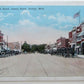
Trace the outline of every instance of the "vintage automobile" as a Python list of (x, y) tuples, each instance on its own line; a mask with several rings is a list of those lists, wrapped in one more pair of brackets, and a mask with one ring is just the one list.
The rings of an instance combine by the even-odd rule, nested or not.
[(0, 47), (0, 57), (6, 57), (14, 55), (17, 55), (21, 53), (19, 50), (11, 50), (8, 48), (6, 48)]
[(74, 57), (74, 53), (75, 53), (73, 49), (71, 48), (61, 48), (57, 49), (57, 54), (62, 56), (65, 57)]

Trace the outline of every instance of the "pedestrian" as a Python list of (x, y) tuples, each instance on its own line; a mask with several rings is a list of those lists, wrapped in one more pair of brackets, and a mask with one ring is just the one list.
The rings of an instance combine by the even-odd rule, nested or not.
[(74, 57), (74, 49), (71, 50), (72, 57)]

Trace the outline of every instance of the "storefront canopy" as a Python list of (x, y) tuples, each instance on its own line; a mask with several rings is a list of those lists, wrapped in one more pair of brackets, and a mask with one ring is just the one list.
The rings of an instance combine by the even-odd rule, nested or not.
[(80, 46), (76, 46), (75, 48), (80, 48)]

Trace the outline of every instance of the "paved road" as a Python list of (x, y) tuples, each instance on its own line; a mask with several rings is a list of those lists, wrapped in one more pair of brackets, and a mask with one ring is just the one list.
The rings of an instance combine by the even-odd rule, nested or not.
[(78, 58), (65, 58), (53, 55), (54, 56), (48, 55), (50, 54), (44, 55), (46, 54), (41, 54), (35, 53), (37, 54), (23, 54), (15, 56), (12, 56), (4, 58), (0, 58), (0, 76), (4, 77), (13, 76), (13, 77), (17, 76), (20, 77), (18, 76), (25, 77), (53, 77), (68, 76), (84, 76), (84, 59)]

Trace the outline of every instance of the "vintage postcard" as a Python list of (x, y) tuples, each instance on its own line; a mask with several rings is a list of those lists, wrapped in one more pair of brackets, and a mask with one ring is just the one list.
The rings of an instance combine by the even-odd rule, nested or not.
[(1, 2), (0, 7), (0, 81), (11, 81), (9, 80), (16, 81), (39, 81), (48, 80), (52, 81), (59, 80), (84, 80), (84, 4), (77, 2), (77, 5), (76, 2), (49, 2), (9, 2)]

